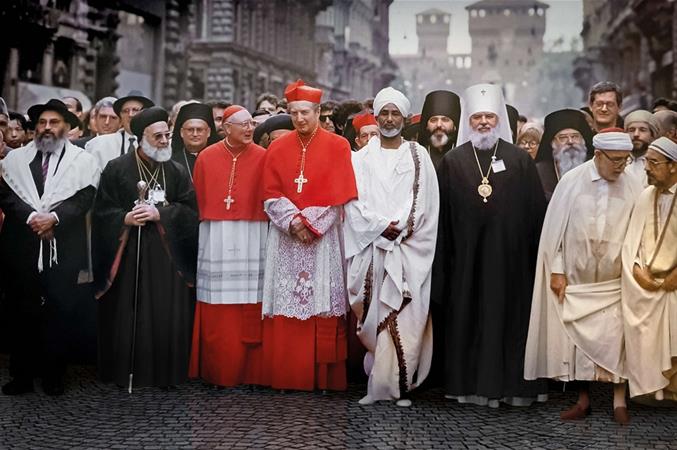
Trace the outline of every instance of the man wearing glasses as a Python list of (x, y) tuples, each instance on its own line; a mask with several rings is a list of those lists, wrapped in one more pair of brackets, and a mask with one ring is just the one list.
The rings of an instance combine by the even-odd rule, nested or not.
[(677, 195), (677, 144), (664, 136), (650, 143), (645, 160), (647, 178), (650, 186), (643, 191), (635, 205), (625, 241), (623, 256), (623, 317), (625, 322), (626, 368), (631, 397), (650, 394), (658, 400), (668, 399), (677, 400), (677, 251), (677, 210), (675, 206)]
[(205, 104), (196, 102), (194, 103), (189, 103), (181, 107), (177, 115), (171, 144), (172, 150), (172, 159), (181, 165), (185, 168), (192, 181), (193, 170), (198, 154), (209, 145), (215, 143), (219, 138), (212, 115), (212, 108)]
[(613, 419), (622, 425), (630, 421), (625, 400), (626, 386), (624, 382), (623, 320), (621, 309), (621, 252), (638, 187), (633, 177), (625, 173), (625, 166), (632, 162), (632, 140), (622, 129), (613, 128), (599, 132), (593, 139), (594, 157), (563, 176), (555, 189), (546, 214), (540, 240), (525, 362), (525, 379), (549, 378), (565, 382), (577, 382), (573, 387), (579, 391), (578, 401), (574, 406), (560, 414), (561, 420), (581, 420), (590, 413), (589, 383), (595, 381), (614, 383)]
[(97, 136), (86, 143), (85, 150), (94, 156), (98, 163), (101, 170), (103, 170), (108, 162), (113, 159), (135, 150), (138, 146), (137, 138), (134, 135), (130, 127), (132, 117), (144, 109), (154, 105), (153, 101), (145, 97), (141, 92), (133, 90), (127, 96), (120, 98), (113, 103), (113, 109), (115, 114), (120, 118), (120, 122), (122, 129), (115, 133)]
[(591, 88), (589, 95), (589, 104), (595, 125), (595, 130), (597, 131), (611, 127), (623, 126), (622, 121), (619, 116), (623, 97), (621, 90), (616, 83), (609, 81), (604, 81), (596, 84)]
[(592, 144), (592, 132), (582, 112), (574, 109), (563, 109), (551, 113), (544, 119), (544, 131), (535, 160), (545, 195), (547, 200), (550, 200), (556, 185), (563, 175), (591, 158), (593, 153)]

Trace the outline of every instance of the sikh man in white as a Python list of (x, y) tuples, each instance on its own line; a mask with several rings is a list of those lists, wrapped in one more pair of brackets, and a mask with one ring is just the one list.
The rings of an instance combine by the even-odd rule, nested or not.
[(358, 190), (358, 199), (347, 204), (344, 233), (348, 266), (348, 287), (350, 304), (358, 319), (357, 334), (367, 350), (364, 365), (368, 376), (368, 393), (359, 404), (370, 404), (379, 400), (397, 400), (397, 406), (411, 406), (407, 393), (423, 382), (429, 372), (432, 356), (432, 325), (429, 315), (430, 286), (439, 208), (439, 193), (435, 168), (426, 150), (419, 143), (405, 141), (401, 136), (405, 117), (409, 114), (410, 102), (401, 92), (389, 87), (378, 92), (374, 102), (374, 112), (379, 126), (380, 138), (374, 136), (361, 151), (353, 154), (352, 159)]
[(600, 132), (593, 139), (595, 157), (565, 174), (558, 183), (548, 208), (541, 233), (525, 358), (525, 379), (550, 378), (565, 382), (580, 381), (578, 403), (559, 415), (564, 420), (582, 419), (590, 413), (589, 381), (614, 382), (614, 421), (627, 425), (629, 418), (625, 400), (623, 326), (621, 307), (621, 252), (638, 187), (633, 177), (623, 170), (631, 160), (630, 153), (633, 147), (629, 135), (619, 131)]
[(669, 399), (677, 401), (677, 211), (675, 204), (677, 196), (677, 144), (665, 136), (651, 142), (645, 155), (647, 179), (650, 186), (641, 193), (635, 205), (628, 229), (623, 252), (622, 298), (626, 348), (626, 369), (631, 397), (651, 394), (658, 400)]

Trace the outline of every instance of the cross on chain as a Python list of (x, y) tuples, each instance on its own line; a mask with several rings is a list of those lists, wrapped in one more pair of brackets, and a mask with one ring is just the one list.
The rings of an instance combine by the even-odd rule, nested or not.
[(227, 211), (228, 210), (230, 210), (231, 206), (231, 204), (235, 202), (235, 201), (231, 196), (230, 194), (229, 194), (224, 201), (226, 204)]
[(480, 91), (483, 96), (486, 94), (486, 90), (481, 90), (483, 91)]
[(298, 177), (294, 179), (294, 183), (298, 184), (297, 185), (297, 193), (301, 193), (303, 188), (303, 184), (308, 182), (308, 179), (304, 178), (304, 176), (302, 172), (301, 172)]

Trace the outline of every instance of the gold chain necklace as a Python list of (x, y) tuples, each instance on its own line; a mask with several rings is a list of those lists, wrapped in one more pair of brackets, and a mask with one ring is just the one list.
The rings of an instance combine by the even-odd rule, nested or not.
[[(482, 177), (481, 184), (477, 188), (479, 195), (483, 198), (483, 202), (486, 203), (488, 202), (487, 198), (492, 194), (493, 190), (492, 186), (489, 184), (489, 180), (488, 178), (492, 170), (491, 162), (486, 174), (485, 175), (481, 167), (475, 147), (471, 144), (481, 177)], [(493, 154), (491, 158), (493, 163), (495, 160), (496, 153), (497, 151), (498, 141), (497, 140), (494, 150)]]
[(313, 139), (319, 128), (318, 125), (313, 132), (313, 133), (305, 146), (297, 130), (297, 137), (302, 148), (301, 162), (299, 176), (293, 180), (297, 187), (297, 193), (301, 193), (303, 188), (303, 184), (308, 182), (308, 179), (304, 177), (304, 173), (307, 149)]
[(237, 159), (246, 151), (246, 147), (240, 154), (234, 155), (228, 147), (232, 147), (227, 138), (227, 136), (224, 140), (224, 146), (225, 150), (229, 153), (232, 159), (232, 164), (228, 184), (228, 194), (224, 201), (227, 210), (231, 210), (231, 204), (235, 202), (235, 199), (232, 198), (232, 190), (234, 183), (236, 168)]

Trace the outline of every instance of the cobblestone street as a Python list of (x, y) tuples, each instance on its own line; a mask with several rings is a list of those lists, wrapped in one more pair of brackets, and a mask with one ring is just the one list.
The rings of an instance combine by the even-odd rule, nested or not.
[[(551, 392), (550, 402), (525, 409), (502, 406), (496, 410), (444, 400), (440, 390), (429, 390), (415, 396), (413, 408), (402, 409), (389, 402), (361, 407), (356, 401), (365, 393), (365, 386), (352, 385), (347, 393), (281, 393), (273, 390), (240, 388), (217, 390), (195, 381), (168, 392), (155, 388), (139, 389), (129, 396), (124, 390), (97, 382), (93, 368), (80, 366), (69, 371), (66, 396), (55, 398), (45, 396), (36, 381), (36, 393), (18, 397), (0, 396), (0, 448), (135, 448), (158, 449), (185, 448), (385, 448), (417, 449), (430, 448), (477, 449), (490, 448), (599, 449), (624, 448), (677, 449), (677, 409), (631, 405), (632, 425), (623, 429), (611, 421), (611, 390), (601, 386), (593, 391), (593, 411), (587, 421), (575, 423), (562, 423), (557, 414), (574, 400), (574, 393)], [(0, 383), (8, 382), (7, 358), (0, 358)]]

